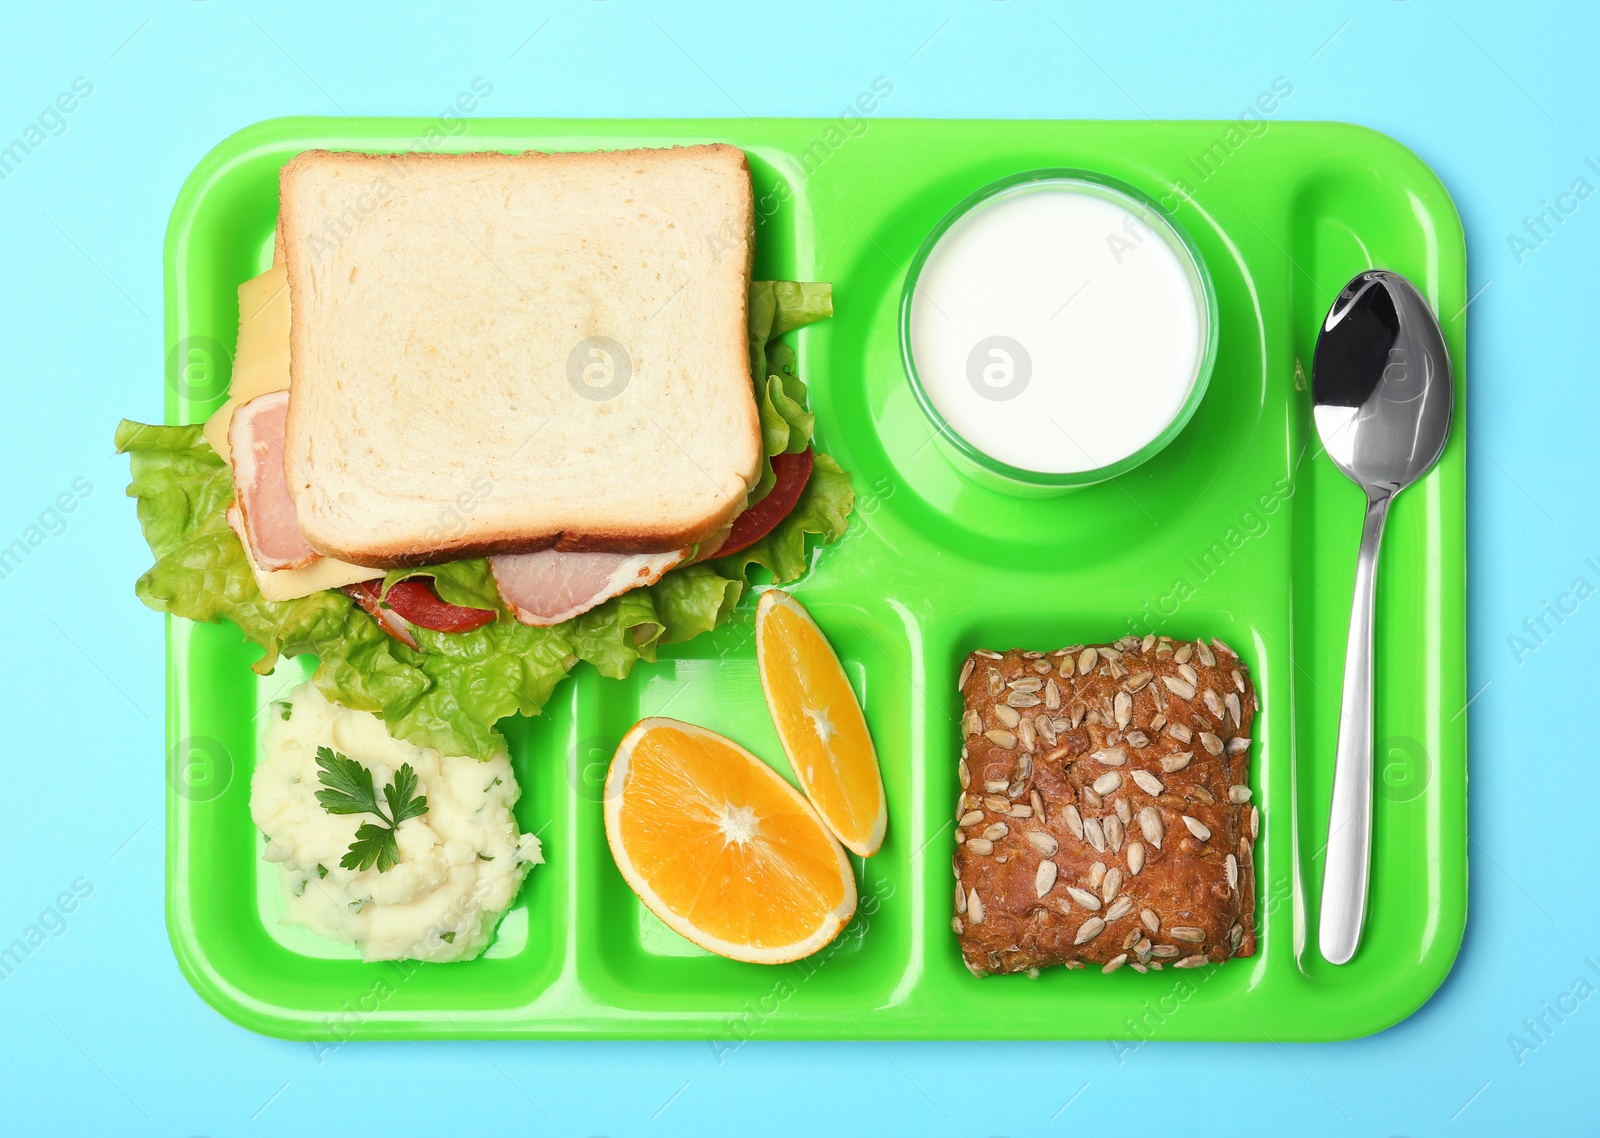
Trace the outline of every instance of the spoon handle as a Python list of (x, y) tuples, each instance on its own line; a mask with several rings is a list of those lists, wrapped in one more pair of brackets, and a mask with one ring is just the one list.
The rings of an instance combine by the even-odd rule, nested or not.
[(1347, 650), (1320, 914), (1319, 947), (1324, 958), (1337, 966), (1346, 963), (1356, 954), (1366, 909), (1371, 838), (1373, 759), (1373, 631), (1378, 555), (1392, 493), (1370, 494), (1359, 551)]

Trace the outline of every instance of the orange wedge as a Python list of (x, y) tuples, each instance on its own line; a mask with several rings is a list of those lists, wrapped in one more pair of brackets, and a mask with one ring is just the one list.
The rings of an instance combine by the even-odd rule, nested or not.
[(874, 855), (882, 844), (887, 818), (885, 794), (876, 753), (863, 713), (834, 650), (805, 609), (790, 594), (775, 588), (763, 592), (755, 616), (756, 657), (769, 712), (796, 778), (826, 824), (851, 851), (864, 857)]
[(786, 963), (807, 956), (829, 943), (854, 913), (858, 895), (848, 858), (809, 804), (776, 772), (737, 744), (704, 728), (666, 718), (649, 718), (637, 723), (622, 740), (611, 763), (605, 787), (605, 818), (608, 841), (619, 871), (648, 908), (667, 925), (703, 949), (737, 960), (768, 964)]

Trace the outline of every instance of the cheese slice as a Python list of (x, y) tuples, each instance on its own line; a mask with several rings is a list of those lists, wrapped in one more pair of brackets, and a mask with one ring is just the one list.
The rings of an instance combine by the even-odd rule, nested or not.
[(338, 588), (361, 581), (376, 579), (384, 575), (382, 570), (352, 565), (332, 558), (322, 558), (303, 568), (274, 570), (267, 569), (259, 564), (250, 545), (237, 506), (230, 505), (227, 512), (227, 520), (239, 538), (263, 597), (269, 601), (283, 601), (297, 599), (328, 589)]
[(285, 265), (275, 264), (272, 268), (238, 286), (239, 312), (238, 341), (228, 399), (208, 420), (203, 429), (206, 439), (224, 460), (231, 460), (227, 431), (235, 408), (260, 395), (289, 388), (290, 305)]
[[(260, 395), (290, 388), (289, 351), (290, 308), (286, 269), (280, 262), (264, 273), (239, 285), (240, 329), (228, 399), (207, 421), (202, 431), (208, 442), (224, 460), (232, 460), (228, 437), (233, 410)], [(271, 602), (297, 599), (317, 592), (383, 576), (383, 571), (324, 557), (301, 569), (270, 570), (260, 565), (240, 525), (234, 524), (263, 597)], [(236, 511), (230, 508), (229, 520), (232, 525)]]

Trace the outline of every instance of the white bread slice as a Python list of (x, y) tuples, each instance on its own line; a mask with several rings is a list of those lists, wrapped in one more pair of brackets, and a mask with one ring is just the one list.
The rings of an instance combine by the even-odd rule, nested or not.
[(291, 310), (291, 389), (285, 464), (302, 531), (314, 549), (363, 565), (391, 566), (547, 548), (638, 553), (676, 550), (716, 534), (741, 508), (760, 471), (761, 437), (748, 361), (746, 328), (754, 204), (745, 154), (731, 146), (568, 154), (365, 155), (311, 150), (282, 170), (280, 201)]

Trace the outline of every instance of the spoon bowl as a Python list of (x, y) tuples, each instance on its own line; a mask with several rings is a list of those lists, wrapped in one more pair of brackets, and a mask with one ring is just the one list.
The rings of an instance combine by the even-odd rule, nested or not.
[(1353, 278), (1336, 298), (1320, 331), (1314, 355), (1312, 381), (1315, 421), (1322, 444), (1338, 468), (1366, 492), (1367, 507), (1359, 553), (1344, 679), (1319, 928), (1319, 949), (1330, 963), (1345, 964), (1358, 949), (1366, 908), (1371, 841), (1373, 718), (1373, 622), (1377, 562), (1384, 525), (1394, 496), (1430, 471), (1446, 447), (1453, 415), (1454, 385), (1450, 359), (1437, 318), (1421, 294), (1403, 275), (1372, 269)]
[(1454, 404), (1451, 364), (1439, 325), (1427, 303), (1404, 276), (1375, 269), (1356, 276), (1337, 297), (1319, 335), (1314, 357), (1312, 381), (1315, 419), (1321, 441), (1338, 468), (1370, 494), (1394, 495), (1428, 471), (1437, 461), (1448, 437)]

